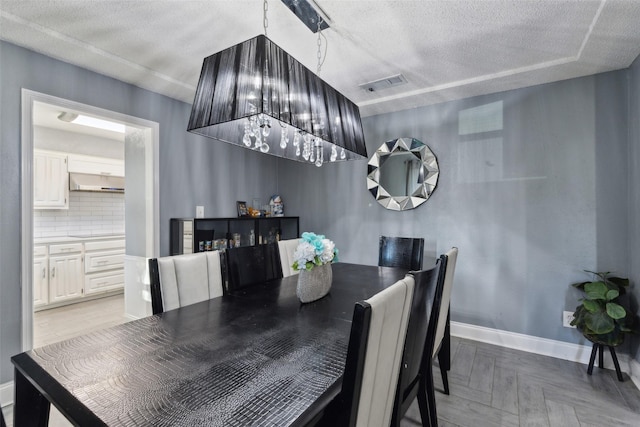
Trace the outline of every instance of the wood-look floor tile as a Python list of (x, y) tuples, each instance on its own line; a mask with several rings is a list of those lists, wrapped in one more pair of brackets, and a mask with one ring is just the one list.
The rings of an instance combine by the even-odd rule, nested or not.
[(452, 361), (450, 375), (452, 377), (461, 379), (463, 382), (468, 384), (470, 374), (472, 369), (476, 351), (476, 347), (465, 342), (459, 344)]
[(445, 395), (438, 393), (436, 395), (436, 403), (438, 418), (451, 423), (461, 426), (487, 427), (502, 426), (500, 427), (519, 426), (518, 416), (500, 410), (492, 407), (467, 400), (454, 395)]
[(68, 339), (91, 332), (124, 323), (130, 320), (124, 315), (124, 294), (92, 300), (46, 310), (42, 310), (34, 313), (34, 347), (39, 347)]
[(480, 391), (491, 392), (493, 385), (495, 359), (486, 355), (476, 354), (470, 375), (469, 382), (469, 387)]
[(577, 418), (575, 409), (573, 406), (547, 399), (546, 404), (550, 427), (580, 427), (580, 424)]
[(517, 387), (519, 415), (519, 425), (522, 427), (549, 427), (549, 422), (543, 390), (541, 386), (532, 383), (528, 381), (526, 376), (518, 374)]
[(517, 375), (515, 369), (511, 369), (500, 367), (496, 367), (494, 371), (493, 391), (492, 396), (491, 406), (505, 411), (517, 415), (518, 413)]

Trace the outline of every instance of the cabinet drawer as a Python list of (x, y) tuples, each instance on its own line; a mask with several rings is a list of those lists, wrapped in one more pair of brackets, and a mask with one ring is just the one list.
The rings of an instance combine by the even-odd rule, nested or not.
[(33, 257), (40, 257), (47, 256), (47, 246), (45, 245), (38, 245), (33, 247)]
[(85, 251), (110, 250), (114, 249), (123, 250), (125, 249), (125, 240), (121, 239), (116, 240), (93, 241), (85, 242)]
[(89, 273), (114, 269), (119, 268), (124, 268), (124, 249), (119, 251), (100, 252), (92, 253), (87, 253), (85, 256), (85, 273)]
[(49, 255), (66, 254), (71, 253), (82, 252), (83, 247), (83, 243), (69, 243), (65, 244), (55, 244), (49, 245)]
[(90, 294), (109, 291), (110, 290), (120, 289), (124, 287), (124, 272), (121, 270), (110, 273), (98, 273), (85, 276), (85, 295)]

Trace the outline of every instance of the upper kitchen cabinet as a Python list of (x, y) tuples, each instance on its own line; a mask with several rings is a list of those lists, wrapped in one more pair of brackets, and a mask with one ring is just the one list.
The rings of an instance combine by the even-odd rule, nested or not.
[(116, 159), (73, 154), (69, 154), (68, 159), (68, 171), (71, 173), (91, 174), (107, 176), (124, 177), (124, 161)]
[(69, 188), (68, 181), (69, 177), (68, 172), (68, 163), (66, 154), (39, 150), (34, 150), (33, 166), (34, 180), (34, 190), (33, 195), (34, 205), (34, 209), (69, 209), (68, 199)]

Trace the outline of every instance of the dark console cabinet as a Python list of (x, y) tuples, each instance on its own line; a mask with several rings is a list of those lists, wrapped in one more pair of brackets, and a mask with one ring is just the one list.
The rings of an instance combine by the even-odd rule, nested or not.
[(170, 223), (170, 255), (175, 255), (219, 249), (223, 249), (235, 246), (248, 246), (255, 244), (271, 243), (280, 240), (299, 238), (299, 217), (238, 217), (236, 218), (171, 218)]

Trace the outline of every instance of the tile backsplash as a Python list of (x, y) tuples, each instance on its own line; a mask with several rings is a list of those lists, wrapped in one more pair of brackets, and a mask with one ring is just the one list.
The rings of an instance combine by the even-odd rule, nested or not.
[(125, 226), (125, 210), (124, 193), (75, 192), (69, 192), (69, 210), (33, 210), (34, 239), (74, 235), (124, 234)]

